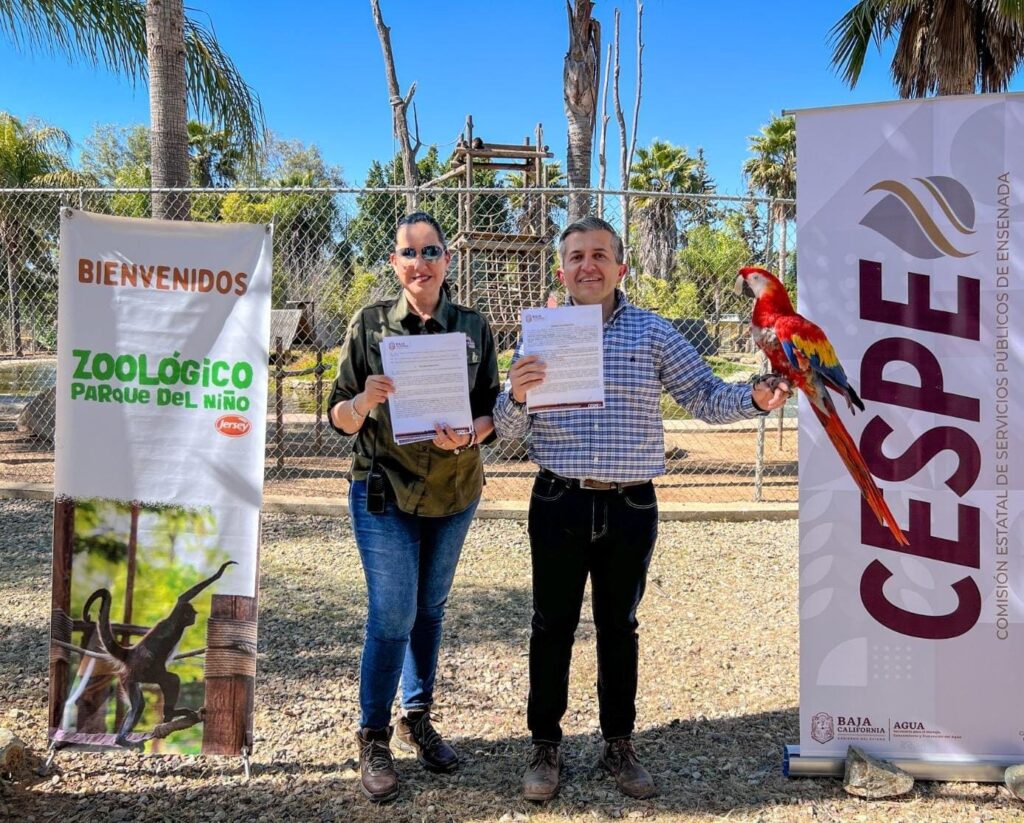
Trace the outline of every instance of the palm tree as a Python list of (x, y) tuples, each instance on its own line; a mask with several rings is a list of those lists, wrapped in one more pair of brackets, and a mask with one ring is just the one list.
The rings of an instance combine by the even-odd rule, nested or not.
[[(558, 228), (554, 216), (555, 209), (566, 209), (565, 197), (558, 195), (542, 195), (531, 193), (526, 174), (522, 172), (511, 172), (506, 176), (507, 185), (515, 192), (509, 195), (508, 202), (515, 216), (514, 221), (515, 229), (519, 234), (540, 236), (550, 239), (558, 234)], [(565, 183), (565, 176), (558, 161), (544, 163), (543, 188), (563, 187)]]
[[(636, 251), (640, 268), (644, 273), (663, 279), (669, 279), (675, 267), (677, 246), (680, 234), (680, 214), (687, 213), (698, 222), (708, 222), (707, 204), (700, 199), (685, 204), (677, 197), (662, 197), (640, 196), (635, 199)], [(676, 146), (668, 142), (655, 139), (648, 148), (638, 148), (629, 181), (631, 190), (646, 192), (658, 192), (682, 194), (707, 194), (714, 190), (714, 183), (708, 174), (702, 153), (691, 157), (685, 147)]]
[(749, 187), (772, 199), (771, 210), (772, 219), (779, 227), (780, 236), (779, 249), (779, 273), (783, 278), (786, 273), (787, 250), (786, 246), (789, 205), (781, 201), (796, 199), (796, 134), (794, 117), (773, 117), (768, 124), (762, 127), (760, 133), (749, 137), (749, 150), (755, 155), (744, 162), (743, 169)]
[(245, 159), (243, 150), (234, 143), (226, 132), (196, 121), (189, 121), (187, 125), (191, 180), (194, 185), (204, 188), (227, 187), (238, 183), (242, 165)]
[[(107, 68), (136, 81), (150, 79), (153, 176), (153, 187), (187, 186), (189, 181), (187, 126), (187, 106), (191, 106), (200, 120), (209, 121), (232, 136), (248, 152), (256, 152), (263, 139), (263, 112), (258, 98), (245, 82), (228, 56), (222, 51), (212, 32), (185, 16), (181, 0), (0, 0), (0, 34), (17, 48), (61, 54)], [(155, 195), (154, 212), (157, 216), (186, 217), (188, 211), (180, 204)]]
[[(154, 188), (182, 188), (190, 184), (188, 144), (185, 59), (184, 50), (184, 24), (185, 18), (183, 0), (145, 0), (145, 27), (149, 74), (149, 90), (151, 141), (151, 175)], [(155, 217), (167, 219), (186, 219), (191, 216), (188, 195), (184, 193), (154, 191), (153, 196), (153, 212)]]
[[(25, 123), (5, 112), (0, 112), (0, 188), (20, 189), (35, 186), (76, 186), (89, 183), (81, 175), (71, 171), (68, 153), (71, 147), (71, 139), (65, 131), (45, 124)], [(52, 263), (43, 238), (43, 225), (49, 223), (38, 200), (31, 201), (22, 193), (10, 193), (0, 198), (0, 255), (6, 268), (8, 317), (12, 346), (18, 358), (24, 355), (19, 295), (24, 277), (53, 275)]]
[(857, 84), (871, 40), (878, 44), (897, 36), (891, 73), (901, 98), (918, 98), (931, 94), (944, 95), (1005, 91), (1011, 78), (1024, 58), (1024, 30), (1021, 21), (1024, 4), (1016, 0), (860, 0), (831, 29), (832, 65), (852, 88)]
[[(575, 0), (575, 6), (567, 5), (569, 24), (569, 47), (564, 60), (563, 87), (565, 108), (568, 124), (567, 167), (568, 184), (571, 189), (590, 188), (593, 140), (596, 128), (598, 91), (600, 75), (600, 24), (592, 18), (593, 0)], [(589, 210), (589, 196), (581, 194), (570, 194), (568, 215), (570, 222), (584, 216)]]

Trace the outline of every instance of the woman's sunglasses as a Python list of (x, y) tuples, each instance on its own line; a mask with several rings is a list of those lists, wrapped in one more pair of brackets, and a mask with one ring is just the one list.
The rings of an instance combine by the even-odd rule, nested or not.
[(417, 252), (416, 248), (408, 247), (399, 249), (395, 252), (398, 256), (407, 260), (415, 260), (418, 254), (422, 256), (425, 261), (430, 262), (436, 261), (442, 257), (444, 253), (444, 248), (439, 245), (426, 245)]

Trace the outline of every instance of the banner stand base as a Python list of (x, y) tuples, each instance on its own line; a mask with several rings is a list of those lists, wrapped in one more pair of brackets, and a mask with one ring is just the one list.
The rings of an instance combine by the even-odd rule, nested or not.
[(54, 761), (59, 745), (57, 741), (51, 739), (49, 745), (45, 762), (36, 772), (38, 776), (44, 777), (48, 775)]
[[(982, 782), (1003, 783), (1006, 769), (1024, 762), (1024, 756), (1017, 758), (1011, 757), (982, 759), (944, 758), (923, 759), (888, 757), (884, 759), (911, 775), (916, 780), (959, 782)], [(787, 777), (844, 777), (846, 757), (831, 756), (801, 755), (799, 745), (787, 744), (784, 748), (783, 775)]]

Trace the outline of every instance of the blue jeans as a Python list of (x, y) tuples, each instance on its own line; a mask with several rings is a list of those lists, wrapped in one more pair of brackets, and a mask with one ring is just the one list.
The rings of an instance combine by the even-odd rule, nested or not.
[(377, 730), (390, 726), (392, 705), (401, 680), (403, 709), (422, 709), (431, 706), (445, 607), (462, 547), (479, 500), (457, 514), (440, 517), (425, 517), (404, 513), (389, 498), (383, 514), (366, 513), (366, 480), (350, 484), (349, 501), (353, 527), (368, 589), (368, 613), (360, 671), (360, 726)]

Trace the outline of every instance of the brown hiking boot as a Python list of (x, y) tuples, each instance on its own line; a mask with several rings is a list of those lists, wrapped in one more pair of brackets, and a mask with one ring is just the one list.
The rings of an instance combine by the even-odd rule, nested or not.
[(368, 799), (377, 803), (390, 801), (398, 795), (398, 778), (394, 766), (393, 756), (389, 746), (392, 730), (390, 726), (380, 730), (360, 729), (357, 733), (357, 738), (360, 748), (359, 765), (361, 790)]
[(541, 802), (549, 800), (557, 795), (559, 788), (559, 781), (562, 762), (558, 745), (544, 742), (533, 743), (533, 749), (531, 758), (523, 780), (523, 795), (528, 800)]
[(455, 750), (442, 738), (432, 725), (432, 719), (437, 719), (437, 715), (432, 715), (429, 710), (415, 710), (400, 718), (396, 726), (395, 733), (401, 744), (415, 752), (419, 763), (430, 771), (447, 773), (455, 770), (459, 763), (459, 757)]
[(630, 739), (626, 738), (606, 742), (599, 763), (614, 776), (618, 788), (624, 795), (640, 799), (654, 797), (658, 792), (652, 777), (639, 761)]

